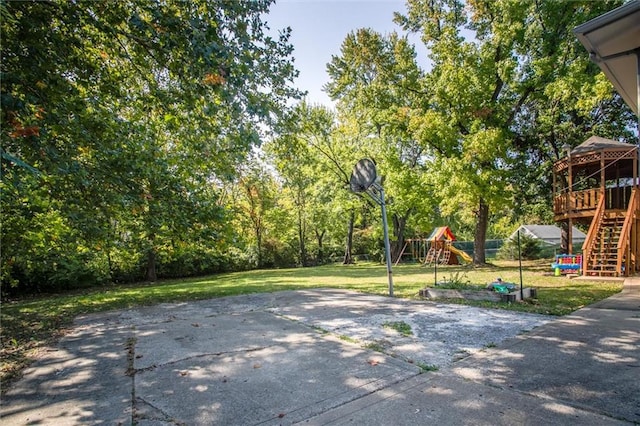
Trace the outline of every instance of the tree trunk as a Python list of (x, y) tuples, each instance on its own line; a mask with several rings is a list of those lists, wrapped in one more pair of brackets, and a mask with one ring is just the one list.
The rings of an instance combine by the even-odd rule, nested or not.
[[(146, 280), (154, 283), (157, 279), (157, 254), (155, 250), (155, 237), (156, 239), (154, 220), (153, 220), (156, 216), (157, 205), (153, 197), (150, 197), (148, 208), (149, 208), (146, 219), (145, 218), (148, 233), (147, 250), (147, 261)], [(151, 188), (153, 185), (149, 184)]]
[(158, 216), (160, 209), (157, 201), (157, 197), (154, 197), (154, 190), (156, 187), (154, 180), (149, 180), (148, 189), (145, 195), (148, 203), (148, 211), (145, 219), (148, 236), (147, 247), (147, 263), (146, 280), (154, 283), (157, 279), (157, 254), (155, 250), (156, 226), (154, 219)]
[(485, 248), (486, 234), (488, 225), (489, 211), (489, 206), (482, 197), (479, 202), (479, 206), (476, 215), (476, 224), (474, 242), (474, 249), (473, 264), (477, 266), (482, 266), (486, 264)]
[(298, 210), (298, 227), (299, 249), (300, 263), (302, 267), (307, 266), (306, 261), (307, 257), (305, 241), (305, 236), (306, 232), (303, 214), (301, 207)]
[(404, 235), (406, 227), (406, 224), (412, 212), (412, 209), (408, 209), (406, 213), (402, 217), (395, 214), (392, 216), (393, 226), (393, 233), (395, 240), (391, 247), (391, 258), (392, 262), (396, 262), (401, 255), (404, 247), (405, 242)]
[(561, 253), (564, 254), (568, 254), (569, 252), (569, 242), (568, 221), (562, 221), (561, 223), (560, 221), (561, 235)]
[(147, 253), (147, 265), (146, 280), (149, 281), (154, 282), (157, 280), (156, 259), (156, 254), (155, 250), (152, 246)]
[(262, 233), (259, 227), (255, 229), (256, 236), (257, 252), (257, 267), (258, 269), (262, 268), (263, 264), (262, 253)]
[(317, 229), (315, 229), (315, 234), (317, 242), (318, 248), (317, 247), (316, 263), (320, 265), (324, 264), (323, 243), (323, 238), (326, 232), (326, 229), (319, 233)]
[(111, 249), (109, 246), (106, 251), (108, 267), (109, 274), (108, 276), (109, 280), (113, 279), (114, 274), (113, 263), (111, 253)]
[(352, 209), (350, 212), (347, 237), (344, 259), (343, 260), (343, 264), (350, 264), (354, 263), (352, 258), (353, 236), (355, 217), (355, 211)]

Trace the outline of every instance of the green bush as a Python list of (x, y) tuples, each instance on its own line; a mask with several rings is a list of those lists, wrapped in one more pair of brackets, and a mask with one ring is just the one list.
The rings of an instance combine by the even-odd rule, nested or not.
[(263, 269), (296, 267), (298, 258), (297, 247), (293, 244), (287, 244), (275, 239), (268, 239), (262, 242), (261, 255), (261, 263), (259, 266), (257, 246), (253, 245), (247, 247), (245, 251), (246, 267), (242, 267), (241, 270), (259, 268)]
[[(520, 251), (521, 259), (532, 260), (541, 258), (543, 253), (543, 249), (538, 239), (525, 235), (520, 235)], [(496, 257), (503, 260), (513, 260), (518, 259), (518, 243), (517, 239), (506, 239), (498, 251)]]
[(89, 248), (81, 233), (71, 228), (65, 218), (55, 210), (33, 212), (30, 222), (19, 221), (13, 217), (2, 231), (2, 263), (0, 277), (0, 291), (3, 297), (27, 293), (48, 293), (103, 284), (109, 280), (109, 267), (103, 253)]
[(158, 276), (162, 278), (174, 278), (195, 276), (220, 272), (224, 271), (224, 265), (225, 259), (218, 253), (213, 250), (207, 248), (191, 247), (182, 248), (168, 253), (167, 252), (159, 254), (157, 269)]
[(87, 251), (79, 253), (63, 252), (53, 249), (27, 261), (18, 261), (14, 259), (4, 268), (1, 286), (2, 297), (28, 293), (46, 293), (95, 286), (109, 282), (108, 269), (105, 262), (94, 253)]
[(438, 282), (438, 286), (443, 288), (452, 289), (464, 289), (470, 287), (471, 283), (467, 276), (467, 271), (455, 271), (448, 276), (443, 274), (442, 280)]

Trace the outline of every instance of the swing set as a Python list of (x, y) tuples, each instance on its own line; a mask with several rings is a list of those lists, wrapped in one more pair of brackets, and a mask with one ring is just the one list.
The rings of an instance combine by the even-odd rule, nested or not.
[(395, 265), (399, 263), (407, 250), (409, 249), (413, 260), (419, 262), (424, 266), (430, 266), (434, 264), (445, 265), (456, 265), (460, 264), (458, 257), (468, 263), (472, 263), (472, 258), (466, 253), (453, 246), (453, 242), (456, 238), (448, 226), (435, 228), (428, 238), (410, 239), (405, 240), (405, 244), (402, 251), (396, 260)]

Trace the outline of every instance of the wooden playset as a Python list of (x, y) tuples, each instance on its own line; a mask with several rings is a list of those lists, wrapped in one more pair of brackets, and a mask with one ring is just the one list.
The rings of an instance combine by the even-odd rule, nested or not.
[(403, 248), (395, 263), (396, 265), (400, 262), (408, 247), (411, 252), (412, 259), (421, 263), (425, 266), (429, 266), (434, 264), (443, 265), (456, 265), (460, 264), (459, 256), (464, 262), (471, 263), (473, 259), (466, 253), (452, 245), (456, 238), (448, 226), (435, 228), (428, 238), (414, 239), (407, 239)]

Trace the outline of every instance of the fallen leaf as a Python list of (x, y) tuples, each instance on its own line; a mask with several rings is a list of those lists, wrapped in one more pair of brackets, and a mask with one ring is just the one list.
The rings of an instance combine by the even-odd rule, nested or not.
[(285, 415), (285, 413), (279, 413), (278, 416), (279, 418), (283, 418)]
[(188, 375), (188, 371), (181, 371), (179, 372), (180, 376), (186, 376)]
[(261, 365), (258, 363), (257, 363), (253, 365), (253, 368), (256, 369), (261, 368)]
[(375, 360), (368, 360), (367, 362), (372, 366), (377, 366), (379, 363), (379, 361)]
[(194, 327), (199, 327), (201, 326), (197, 323), (192, 323), (191, 325)]

